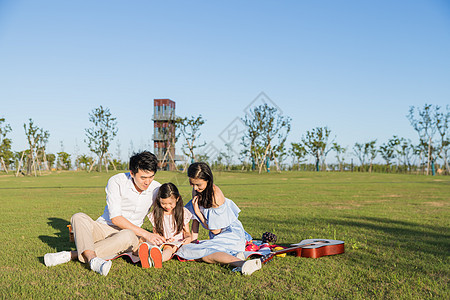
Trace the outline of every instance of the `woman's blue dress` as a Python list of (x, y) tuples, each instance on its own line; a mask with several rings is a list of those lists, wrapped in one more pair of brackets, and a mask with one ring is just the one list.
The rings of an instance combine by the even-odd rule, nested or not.
[[(216, 252), (225, 252), (229, 254), (234, 255), (245, 250), (246, 241), (251, 240), (251, 236), (245, 231), (238, 217), (240, 210), (236, 204), (232, 200), (225, 198), (225, 202), (221, 206), (214, 208), (207, 208), (199, 207), (205, 218), (208, 226), (210, 230), (223, 229), (220, 233), (216, 235), (209, 231), (210, 240), (203, 240), (196, 244), (193, 243), (184, 245), (175, 254), (184, 259), (191, 260), (202, 258)], [(195, 213), (191, 200), (185, 207), (191, 212), (193, 216), (192, 219), (197, 220), (203, 226)]]

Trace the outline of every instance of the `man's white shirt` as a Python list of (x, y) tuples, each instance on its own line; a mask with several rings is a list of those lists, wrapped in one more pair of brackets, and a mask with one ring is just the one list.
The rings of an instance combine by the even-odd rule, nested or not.
[(148, 188), (140, 194), (134, 185), (130, 172), (115, 175), (110, 178), (105, 189), (106, 193), (106, 205), (103, 215), (98, 218), (97, 222), (110, 225), (115, 225), (111, 222), (111, 218), (122, 216), (136, 226), (141, 227), (147, 214), (148, 214), (153, 203), (156, 198), (158, 190), (161, 185), (158, 181), (153, 180)]

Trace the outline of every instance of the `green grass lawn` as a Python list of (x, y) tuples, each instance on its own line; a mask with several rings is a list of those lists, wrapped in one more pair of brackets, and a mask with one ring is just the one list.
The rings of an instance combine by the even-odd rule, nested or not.
[[(416, 299), (432, 298), (449, 299), (450, 252), (450, 177), (432, 177), (390, 174), (289, 172), (265, 174), (215, 172), (215, 182), (229, 199), (233, 199), (241, 209), (240, 219), (248, 232), (257, 240), (265, 230), (278, 235), (278, 244), (286, 245), (310, 238), (336, 239), (345, 241), (346, 250), (344, 254), (313, 259), (288, 255), (284, 258), (277, 257), (251, 276), (247, 277), (231, 272), (230, 267), (172, 260), (164, 264), (163, 269), (143, 269), (122, 259), (115, 260), (108, 276), (104, 277), (87, 269), (82, 263), (74, 262), (48, 268), (43, 263), (44, 253), (74, 249), (74, 244), (70, 242), (66, 226), (74, 213), (83, 211), (95, 219), (102, 214), (105, 203), (104, 187), (112, 173), (84, 173), (67, 172), (34, 177), (0, 176), (0, 251), (0, 298), (190, 298), (213, 299), (245, 298), (292, 299), (304, 298), (373, 299), (383, 298)], [(180, 189), (187, 203), (189, 199), (190, 189), (185, 173), (157, 172), (157, 180), (162, 182), (173, 181)], [(206, 238), (206, 231), (201, 231), (201, 238)], [(143, 227), (151, 228), (147, 220)]]

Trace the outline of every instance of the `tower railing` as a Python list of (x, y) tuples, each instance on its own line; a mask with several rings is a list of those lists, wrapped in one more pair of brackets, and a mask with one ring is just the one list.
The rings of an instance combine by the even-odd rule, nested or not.
[(174, 113), (172, 112), (167, 112), (163, 113), (154, 113), (152, 119), (155, 121), (175, 121), (176, 117)]

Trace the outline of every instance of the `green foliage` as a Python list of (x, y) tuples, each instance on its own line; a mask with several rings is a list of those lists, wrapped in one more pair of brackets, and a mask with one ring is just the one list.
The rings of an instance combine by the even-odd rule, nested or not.
[[(184, 154), (190, 158), (193, 163), (196, 159), (196, 156), (194, 152), (195, 149), (205, 146), (206, 142), (197, 146), (196, 143), (200, 136), (200, 127), (205, 124), (205, 121), (201, 115), (197, 117), (191, 116), (191, 118), (183, 117), (185, 118), (177, 118), (175, 121), (176, 128), (180, 130), (180, 132), (177, 137), (177, 140), (181, 134), (184, 139), (185, 143), (183, 145), (182, 150)], [(197, 158), (197, 161), (204, 161), (198, 158)]]
[[(448, 156), (448, 152), (450, 144), (450, 134), (449, 130), (450, 114), (450, 106), (447, 105), (445, 113), (439, 105), (425, 104), (422, 109), (411, 106), (407, 117), (414, 129), (418, 134), (420, 151), (427, 154), (427, 170), (430, 170), (430, 164), (439, 156), (443, 156), (447, 172), (449, 171)], [(438, 133), (439, 137), (437, 141), (435, 138), (436, 133)]]
[[(12, 131), (10, 124), (3, 124), (6, 122), (5, 118), (0, 118), (0, 158), (3, 158), (3, 162), (8, 170), (9, 166), (13, 163), (14, 154), (11, 150), (11, 146), (12, 142), (11, 139), (10, 139), (6, 137), (8, 133)], [(0, 168), (3, 168), (3, 165), (0, 165)]]
[(116, 118), (111, 115), (109, 108), (103, 108), (103, 106), (98, 107), (100, 108), (95, 108), (89, 115), (89, 121), (93, 123), (93, 127), (85, 129), (86, 137), (87, 139), (84, 141), (88, 144), (89, 150), (98, 155), (99, 159), (99, 171), (103, 170), (102, 169), (102, 165), (103, 161), (112, 141), (117, 134), (118, 131)]
[(83, 154), (85, 155), (79, 155), (76, 160), (76, 167), (82, 169), (80, 170), (84, 170), (88, 171), (93, 164), (94, 162), (94, 158), (90, 156)]
[(57, 166), (59, 169), (66, 170), (70, 170), (71, 168), (71, 159), (70, 157), (71, 155), (67, 153), (62, 151), (57, 153)]
[(40, 163), (45, 155), (45, 148), (48, 141), (50, 135), (49, 132), (44, 130), (44, 129), (34, 125), (34, 121), (30, 118), (28, 124), (24, 123), (23, 125), (29, 146), (26, 158), (26, 165), (27, 175), (30, 175), (33, 170), (36, 177), (37, 173), (37, 169), (40, 168)]
[(292, 148), (291, 148), (290, 152), (297, 162), (297, 166), (298, 166), (306, 160), (307, 151), (302, 143), (291, 143)]
[(46, 155), (46, 159), (50, 169), (52, 169), (56, 160), (56, 158), (55, 154), (51, 154), (51, 153)]
[(368, 159), (370, 164), (369, 171), (371, 173), (372, 169), (373, 160), (376, 158), (378, 151), (376, 147), (376, 140), (373, 140), (365, 143), (355, 143), (354, 148), (353, 146), (354, 153), (358, 158), (361, 164), (362, 169), (365, 170), (366, 168), (366, 162)]
[(383, 143), (379, 148), (379, 152), (382, 158), (385, 160), (387, 168), (389, 169), (393, 159), (395, 159), (397, 154), (396, 151), (396, 146), (400, 144), (400, 143), (399, 139), (395, 136), (392, 137), (387, 143)]
[(336, 159), (339, 164), (339, 170), (342, 171), (343, 171), (343, 167), (344, 163), (345, 160), (344, 155), (347, 151), (347, 148), (341, 146), (335, 142), (332, 145), (331, 149), (334, 150)]
[(251, 110), (251, 116), (247, 114), (245, 116), (242, 120), (246, 126), (246, 130), (242, 139), (242, 144), (244, 147), (243, 154), (250, 157), (258, 166), (260, 172), (267, 159), (271, 161), (274, 157), (281, 163), (286, 155), (285, 143), (291, 128), (291, 118), (287, 116), (282, 116), (275, 107), (271, 107), (266, 103), (256, 107)]
[[(162, 269), (144, 269), (120, 259), (115, 259), (108, 277), (103, 277), (91, 271), (78, 261), (52, 267), (44, 267), (43, 255), (48, 252), (74, 249), (74, 244), (70, 242), (66, 226), (74, 213), (83, 211), (95, 219), (103, 212), (105, 201), (104, 187), (111, 173), (60, 172), (38, 177), (0, 176), (0, 226), (2, 232), (0, 242), (0, 298), (12, 299), (65, 298), (102, 299), (106, 298), (219, 299), (240, 298), (253, 299), (450, 299), (448, 285), (450, 277), (448, 252), (450, 219), (448, 195), (449, 177), (434, 178), (425, 176), (369, 173), (289, 172), (264, 174), (229, 172), (215, 172), (215, 182), (227, 197), (234, 200), (241, 210), (239, 218), (248, 232), (257, 239), (263, 232), (270, 231), (277, 235), (279, 244), (286, 246), (311, 237), (345, 240), (346, 253), (339, 255), (312, 259), (288, 255), (284, 258), (276, 258), (248, 278), (232, 272), (230, 267), (193, 262), (181, 262), (175, 259), (165, 263)], [(187, 203), (191, 190), (186, 175), (174, 172), (157, 172), (156, 179), (161, 182), (175, 182)], [(200, 238), (206, 238), (206, 231), (202, 229)], [(149, 230), (151, 226), (147, 220), (143, 226)]]
[(319, 165), (321, 161), (324, 166), (325, 159), (328, 153), (331, 149), (329, 146), (329, 141), (328, 141), (330, 137), (331, 131), (328, 127), (316, 127), (311, 130), (306, 132), (306, 133), (302, 138), (302, 142), (308, 154), (314, 157), (316, 162), (316, 171), (319, 171)]

